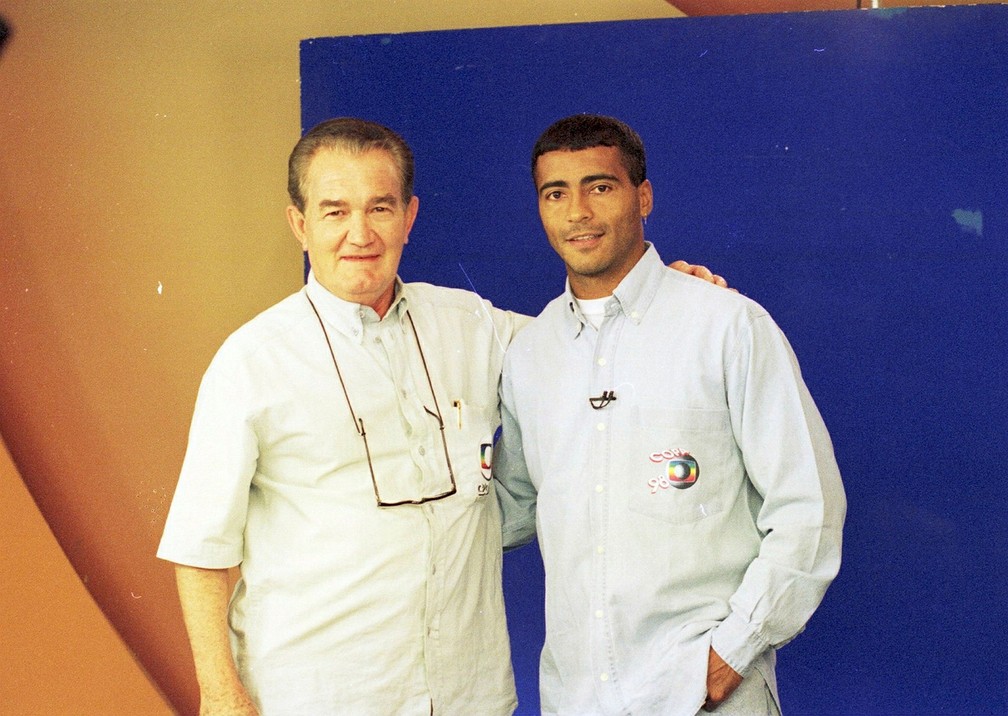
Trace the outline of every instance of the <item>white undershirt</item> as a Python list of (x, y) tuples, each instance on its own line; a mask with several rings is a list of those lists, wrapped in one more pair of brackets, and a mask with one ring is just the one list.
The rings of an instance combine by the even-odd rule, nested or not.
[(600, 327), (605, 315), (605, 307), (612, 296), (607, 296), (597, 299), (574, 299), (586, 319), (597, 331)]

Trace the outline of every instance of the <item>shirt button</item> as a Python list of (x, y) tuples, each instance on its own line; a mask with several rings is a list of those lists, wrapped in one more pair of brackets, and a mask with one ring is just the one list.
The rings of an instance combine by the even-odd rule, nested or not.
[(601, 619), (603, 616), (603, 611), (601, 610), (597, 610), (595, 613), (596, 618)]
[(635, 311), (631, 313), (631, 318), (635, 320), (639, 318), (639, 313)]
[(419, 454), (421, 455), (425, 455), (425, 448), (422, 446), (421, 445), (418, 449)]
[(598, 359), (597, 363), (600, 367), (606, 365), (607, 360), (603, 357)]
[(600, 485), (596, 485), (595, 490), (597, 493), (601, 493), (605, 490), (604, 489), (603, 485), (599, 484)]
[(596, 550), (598, 554), (603, 554), (605, 550), (604, 546), (600, 545), (598, 546), (597, 546)]
[(608, 681), (609, 677), (608, 673), (604, 672), (600, 674), (599, 679), (604, 682)]
[(603, 423), (598, 423), (597, 426), (597, 430), (601, 432), (602, 431), (606, 430), (606, 425)]

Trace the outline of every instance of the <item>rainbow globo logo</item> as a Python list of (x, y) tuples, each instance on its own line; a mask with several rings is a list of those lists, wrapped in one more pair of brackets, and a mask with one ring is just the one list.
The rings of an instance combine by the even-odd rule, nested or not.
[(685, 489), (690, 487), (698, 481), (700, 472), (697, 460), (686, 451), (676, 449), (652, 453), (649, 457), (652, 463), (666, 463), (666, 470), (657, 477), (652, 478), (648, 482), (652, 495), (660, 489), (667, 489), (671, 487), (677, 489)]
[(697, 481), (699, 474), (699, 467), (697, 462), (689, 453), (685, 455), (671, 459), (667, 463), (668, 479), (672, 486), (679, 489), (684, 489), (692, 485)]

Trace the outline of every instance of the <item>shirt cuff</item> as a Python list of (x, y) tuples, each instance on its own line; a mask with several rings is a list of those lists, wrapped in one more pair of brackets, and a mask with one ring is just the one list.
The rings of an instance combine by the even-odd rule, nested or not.
[(746, 620), (733, 611), (715, 630), (712, 636), (711, 647), (726, 663), (743, 677), (756, 659), (771, 645), (759, 635)]

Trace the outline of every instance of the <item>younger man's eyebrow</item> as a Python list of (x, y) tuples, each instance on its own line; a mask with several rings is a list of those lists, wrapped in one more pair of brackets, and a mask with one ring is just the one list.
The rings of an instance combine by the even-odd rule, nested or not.
[(606, 180), (616, 182), (620, 181), (619, 177), (615, 175), (606, 173), (598, 173), (600, 174), (589, 175), (582, 178), (580, 181), (581, 186), (600, 180)]
[[(604, 180), (620, 183), (620, 177), (609, 173), (599, 173), (586, 176), (580, 179), (579, 184), (583, 186), (597, 181)], [(540, 186), (538, 190), (541, 193), (546, 190), (554, 188), (566, 188), (570, 185), (564, 180), (554, 180), (545, 183)]]
[(568, 187), (568, 183), (563, 180), (554, 180), (543, 184), (538, 188), (538, 192), (540, 193), (547, 189), (556, 188), (564, 188)]

